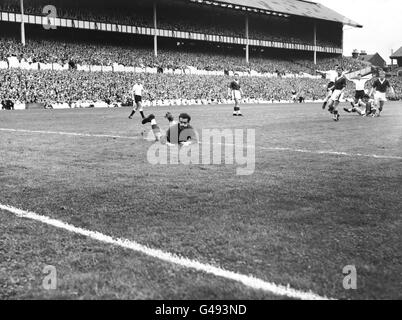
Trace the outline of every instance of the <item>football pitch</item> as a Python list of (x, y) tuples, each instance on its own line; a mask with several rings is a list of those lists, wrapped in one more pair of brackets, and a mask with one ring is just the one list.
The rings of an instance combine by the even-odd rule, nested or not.
[[(180, 112), (189, 112), (195, 129), (255, 129), (255, 169), (252, 175), (236, 175), (236, 164), (150, 164), (146, 154), (153, 143), (143, 139), (139, 114), (129, 121), (130, 108), (52, 110), (0, 111), (0, 299), (272, 299), (299, 298), (303, 295), (335, 299), (402, 299), (402, 102), (388, 103), (380, 118), (365, 118), (342, 112), (340, 122), (334, 122), (320, 104), (242, 105), (243, 117), (232, 117), (232, 106), (153, 107), (144, 109), (146, 114), (153, 113), (164, 130), (169, 125), (163, 117), (168, 110), (177, 118)], [(44, 289), (45, 266), (53, 266), (57, 271), (57, 287)], [(344, 270), (353, 270), (355, 289), (346, 290)]]

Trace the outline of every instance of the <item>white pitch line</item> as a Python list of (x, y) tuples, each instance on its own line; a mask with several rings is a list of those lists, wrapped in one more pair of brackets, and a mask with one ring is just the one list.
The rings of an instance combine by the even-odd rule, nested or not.
[(321, 150), (323, 151), (318, 150), (314, 151), (315, 150), (297, 149), (292, 148), (274, 147), (260, 147), (261, 149), (273, 151), (286, 151), (290, 152), (307, 153), (313, 154), (330, 155), (342, 156), (351, 157), (362, 157), (380, 159), (398, 160), (402, 160), (402, 157), (400, 156), (377, 155), (373, 154), (372, 155), (368, 154), (353, 153), (341, 152), (326, 150)]
[[(340, 152), (327, 150), (321, 150), (323, 151), (318, 150), (314, 151), (315, 150), (300, 149), (280, 147), (269, 147), (257, 146), (259, 147), (245, 145), (244, 148), (252, 148), (252, 149), (256, 148), (264, 150), (273, 151), (280, 151), (291, 152), (304, 153), (324, 155), (344, 156), (349, 157), (365, 157), (379, 159), (402, 160), (402, 157), (398, 156), (378, 155), (374, 155), (355, 153)], [(219, 143), (216, 145), (227, 146), (237, 146), (234, 144), (229, 144)]]
[[(254, 148), (263, 150), (274, 151), (282, 151), (302, 153), (316, 154), (323, 155), (329, 155), (351, 157), (361, 157), (379, 159), (398, 160), (402, 160), (402, 156), (396, 156), (367, 154), (340, 152), (328, 150), (312, 150), (292, 148), (278, 147), (266, 147), (258, 146), (256, 147), (247, 145), (243, 147), (250, 148)], [(0, 128), (0, 131), (9, 132), (33, 133), (44, 134), (54, 134), (72, 136), (92, 137), (124, 139), (133, 140), (139, 140), (141, 137), (134, 137), (114, 135), (99, 134), (79, 133), (69, 132), (47, 131), (32, 130), (16, 129)], [(227, 144), (225, 145), (236, 146), (233, 144)], [(220, 145), (224, 145), (226, 144), (218, 143)]]
[(51, 131), (29, 130), (20, 129), (16, 129), (0, 128), (0, 131), (7, 132), (16, 132), (27, 133), (48, 134), (53, 134), (71, 136), (89, 137), (106, 138), (126, 139), (133, 140), (138, 140), (139, 138), (140, 137), (135, 137), (123, 136), (115, 135), (97, 134), (81, 133), (67, 132)]
[(169, 253), (158, 249), (154, 249), (127, 239), (114, 238), (101, 233), (80, 228), (63, 222), (59, 220), (40, 215), (33, 212), (25, 211), (11, 206), (0, 204), (0, 209), (12, 213), (18, 217), (36, 221), (77, 234), (108, 244), (118, 246), (124, 248), (173, 264), (175, 264), (188, 269), (192, 269), (219, 277), (241, 283), (250, 288), (267, 292), (277, 296), (282, 296), (304, 300), (330, 300), (326, 297), (323, 297), (312, 292), (306, 292), (297, 290), (292, 288), (267, 282), (263, 280), (254, 277), (241, 274), (197, 261)]

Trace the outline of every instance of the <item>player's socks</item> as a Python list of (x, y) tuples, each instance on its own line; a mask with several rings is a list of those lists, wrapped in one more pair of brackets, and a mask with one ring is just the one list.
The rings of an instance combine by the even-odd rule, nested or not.
[(143, 111), (140, 111), (140, 112), (142, 119), (145, 119), (145, 116)]
[(162, 136), (160, 128), (157, 124), (155, 119), (154, 118), (151, 122), (151, 125), (155, 138), (156, 141), (160, 141), (160, 140)]
[(333, 120), (335, 121), (339, 121), (340, 116), (339, 115), (338, 111), (336, 110), (334, 111), (333, 112), (333, 116), (334, 114)]
[(323, 104), (322, 109), (324, 110), (325, 109), (327, 105), (327, 101), (326, 100)]
[(129, 117), (129, 119), (132, 119), (133, 115), (134, 117), (135, 111), (132, 111)]

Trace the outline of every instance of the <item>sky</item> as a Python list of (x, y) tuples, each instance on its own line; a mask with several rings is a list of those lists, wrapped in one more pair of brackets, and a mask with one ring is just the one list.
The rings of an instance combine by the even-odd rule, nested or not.
[(392, 48), (395, 51), (402, 47), (402, 0), (315, 0), (320, 3), (357, 22), (363, 26), (363, 29), (344, 26), (344, 55), (351, 56), (353, 50), (358, 49), (359, 51), (364, 50), (369, 54), (373, 54), (377, 52), (389, 63), (391, 63), (390, 57)]

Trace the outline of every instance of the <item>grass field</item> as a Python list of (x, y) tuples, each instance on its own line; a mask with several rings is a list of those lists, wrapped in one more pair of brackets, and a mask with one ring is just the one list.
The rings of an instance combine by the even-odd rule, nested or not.
[[(335, 123), (319, 104), (296, 105), (242, 106), (244, 118), (231, 117), (231, 106), (162, 107), (146, 109), (146, 113), (154, 112), (162, 127), (167, 127), (163, 116), (168, 110), (176, 115), (188, 110), (196, 128), (256, 129), (255, 174), (238, 177), (235, 165), (149, 165), (146, 155), (151, 143), (141, 138), (142, 126), (138, 115), (132, 120), (127, 119), (130, 109), (104, 109), (0, 111), (0, 204), (35, 212), (79, 227), (135, 242), (266, 281), (336, 299), (402, 299), (402, 103), (388, 103), (381, 118), (364, 118), (342, 113), (340, 122)], [(0, 299), (108, 299), (280, 299), (284, 298), (262, 290), (255, 290), (236, 282), (159, 260), (130, 250), (107, 244), (35, 221), (21, 218), (5, 210), (0, 211)], [(43, 290), (42, 283), (46, 264), (57, 267), (58, 286), (56, 290)], [(357, 290), (344, 290), (342, 269), (348, 265), (355, 265), (357, 272)], [(87, 136), (65, 135), (60, 132), (92, 134)]]

